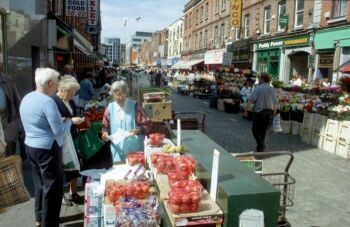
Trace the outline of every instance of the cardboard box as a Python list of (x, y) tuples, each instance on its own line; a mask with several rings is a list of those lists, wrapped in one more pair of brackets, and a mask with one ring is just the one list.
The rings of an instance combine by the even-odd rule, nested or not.
[(164, 92), (154, 92), (150, 93), (144, 93), (143, 96), (143, 102), (146, 103), (163, 102), (165, 101), (165, 97), (166, 97)]
[(146, 113), (152, 120), (153, 121), (160, 122), (164, 120), (168, 120), (172, 118), (172, 102), (170, 101), (166, 101), (168, 102), (150, 103), (143, 103), (143, 108), (144, 108)]
[(220, 227), (223, 222), (223, 213), (216, 203), (212, 200), (208, 192), (205, 189), (199, 205), (199, 212), (195, 213), (181, 214), (176, 215), (171, 212), (168, 206), (167, 200), (164, 201), (164, 206), (168, 216), (173, 226), (191, 226), (195, 225), (199, 226), (205, 224), (215, 224)]

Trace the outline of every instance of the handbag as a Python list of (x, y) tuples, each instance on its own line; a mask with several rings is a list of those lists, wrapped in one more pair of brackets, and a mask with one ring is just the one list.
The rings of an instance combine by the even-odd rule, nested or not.
[(90, 159), (104, 146), (104, 142), (95, 134), (89, 129), (89, 130), (81, 132), (80, 133), (78, 137), (74, 140), (74, 142), (82, 158), (86, 161)]
[(64, 167), (63, 167), (65, 171), (71, 171), (80, 170), (80, 164), (75, 147), (72, 137), (70, 132), (69, 132), (65, 134), (64, 139), (64, 143), (62, 147), (63, 163)]

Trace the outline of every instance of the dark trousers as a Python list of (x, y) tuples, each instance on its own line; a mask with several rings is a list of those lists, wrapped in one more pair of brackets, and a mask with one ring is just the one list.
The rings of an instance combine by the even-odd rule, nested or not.
[(41, 223), (41, 227), (58, 227), (59, 225), (61, 205), (63, 193), (63, 184), (62, 153), (61, 149), (55, 141), (50, 150), (45, 149), (33, 148), (26, 145), (27, 154), (33, 168), (33, 177), (35, 189), (35, 211), (36, 221)]
[(255, 112), (254, 111), (252, 132), (257, 144), (256, 151), (259, 152), (263, 152), (265, 148), (265, 138), (268, 127), (271, 125), (273, 117), (273, 111), (271, 110), (264, 110), (260, 112)]

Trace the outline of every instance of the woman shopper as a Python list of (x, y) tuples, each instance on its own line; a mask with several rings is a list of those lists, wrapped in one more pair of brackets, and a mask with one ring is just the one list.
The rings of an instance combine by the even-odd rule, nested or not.
[(92, 82), (93, 78), (93, 74), (91, 72), (87, 72), (84, 76), (85, 78), (80, 82), (79, 101), (79, 107), (83, 109), (85, 108), (86, 104), (90, 102), (93, 98), (94, 94), (93, 84)]
[(107, 142), (110, 138), (109, 134), (117, 138), (111, 140), (111, 150), (113, 162), (124, 161), (129, 151), (138, 151), (143, 150), (144, 135), (150, 130), (151, 125), (151, 121), (147, 116), (143, 108), (134, 101), (127, 99), (127, 84), (123, 81), (116, 81), (111, 86), (110, 95), (112, 95), (115, 101), (109, 104), (104, 114), (102, 125), (102, 139)]
[(35, 189), (35, 206), (36, 226), (40, 226), (44, 227), (49, 226), (59, 226), (59, 219), (63, 189), (62, 155), (61, 150), (65, 133), (69, 132), (71, 125), (81, 123), (81, 118), (62, 118), (54, 101), (51, 97), (57, 90), (59, 73), (53, 69), (47, 68), (38, 68), (35, 72), (35, 76), (36, 90), (26, 95), (23, 99), (20, 105), (20, 114), (26, 135), (25, 142), (27, 154), (33, 169), (33, 177)]
[[(76, 79), (72, 76), (66, 75), (59, 80), (58, 86), (58, 90), (57, 94), (53, 95), (52, 97), (56, 103), (59, 111), (62, 117), (67, 118), (71, 118), (77, 116), (76, 107), (74, 103), (73, 98), (77, 92), (80, 88), (80, 86)], [(73, 202), (77, 204), (84, 204), (84, 199), (77, 192), (77, 180), (80, 175), (78, 170), (66, 171), (65, 169), (64, 176), (65, 184), (69, 183), (70, 189), (69, 197), (67, 198), (63, 196), (62, 204), (71, 206)], [(71, 125), (70, 135), (73, 140), (78, 136), (77, 131), (74, 125)]]

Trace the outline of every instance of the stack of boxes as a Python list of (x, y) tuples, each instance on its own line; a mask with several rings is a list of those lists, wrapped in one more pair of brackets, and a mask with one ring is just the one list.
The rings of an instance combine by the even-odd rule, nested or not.
[(155, 92), (153, 93), (147, 93), (143, 94), (143, 107), (148, 116), (152, 119), (153, 122), (163, 122), (164, 120), (168, 120), (172, 119), (172, 105), (171, 101), (166, 101), (164, 92)]

